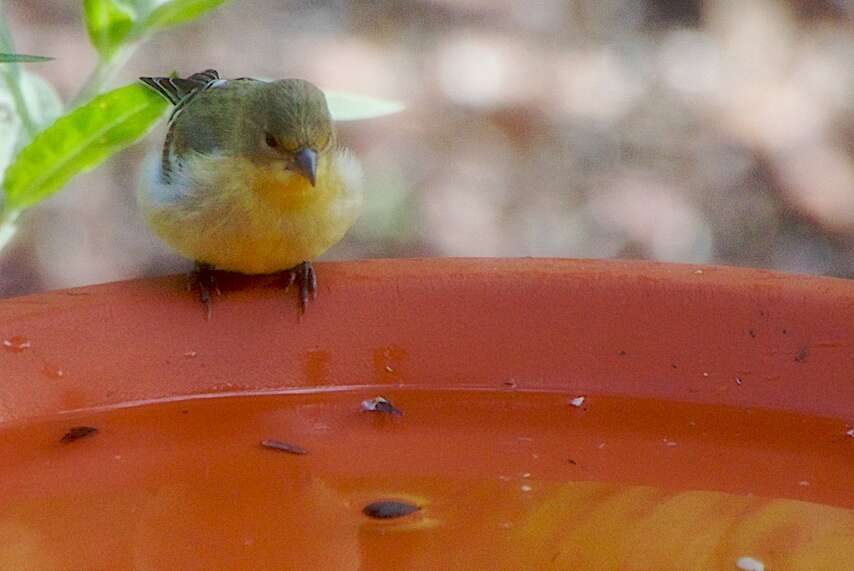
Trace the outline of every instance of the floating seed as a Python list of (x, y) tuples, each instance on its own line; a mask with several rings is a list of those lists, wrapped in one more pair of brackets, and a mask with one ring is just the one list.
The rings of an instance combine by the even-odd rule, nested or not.
[(299, 446), (274, 439), (266, 439), (260, 442), (262, 447), (292, 454), (299, 455), (304, 455), (308, 453), (307, 450)]
[(98, 432), (97, 428), (89, 426), (77, 426), (69, 429), (67, 433), (61, 438), (60, 442), (64, 444), (70, 443), (94, 434)]
[(406, 502), (390, 500), (384, 500), (368, 504), (362, 511), (366, 516), (377, 519), (391, 519), (405, 516), (420, 510), (419, 506)]

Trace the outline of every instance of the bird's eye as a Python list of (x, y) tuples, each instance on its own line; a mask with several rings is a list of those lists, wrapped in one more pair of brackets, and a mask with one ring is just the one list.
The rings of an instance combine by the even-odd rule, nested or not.
[(268, 133), (266, 135), (266, 144), (270, 147), (275, 149), (278, 145), (278, 141), (272, 134)]

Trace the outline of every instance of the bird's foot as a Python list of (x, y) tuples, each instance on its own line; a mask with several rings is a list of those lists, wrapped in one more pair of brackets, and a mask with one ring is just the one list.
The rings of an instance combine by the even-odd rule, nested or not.
[(298, 288), (299, 300), (299, 314), (304, 315), (310, 299), (311, 301), (317, 298), (317, 280), (315, 270), (310, 262), (305, 261), (285, 271), (286, 283), (286, 292), (295, 282)]
[(192, 270), (189, 275), (188, 290), (198, 289), (200, 301), (204, 304), (206, 312), (206, 319), (211, 319), (212, 308), (211, 291), (213, 290), (217, 295), (221, 295), (221, 291), (218, 286), (216, 280), (216, 273), (213, 265), (196, 261)]

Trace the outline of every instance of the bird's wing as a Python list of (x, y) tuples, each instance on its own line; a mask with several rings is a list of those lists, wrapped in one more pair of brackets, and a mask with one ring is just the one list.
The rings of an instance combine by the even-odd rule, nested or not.
[[(226, 79), (215, 78), (205, 74), (217, 72), (211, 71), (193, 75), (188, 80), (200, 80), (198, 85), (183, 96), (173, 108), (168, 121), (161, 161), (160, 179), (167, 184), (171, 181), (173, 172), (180, 167), (180, 163), (187, 152), (209, 153), (223, 146), (222, 138), (233, 132), (232, 127), (240, 118), (234, 115), (242, 108), (242, 102), (246, 100), (247, 88), (258, 81), (251, 78)], [(215, 104), (199, 105), (195, 102), (201, 101), (212, 91), (218, 92)], [(186, 121), (179, 119), (186, 115), (191, 118)]]
[(193, 74), (186, 78), (172, 77), (142, 77), (138, 79), (165, 98), (175, 106), (170, 114), (162, 158), (161, 177), (164, 182), (169, 182), (172, 168), (172, 142), (174, 121), (184, 107), (199, 93), (211, 87), (225, 82), (216, 70), (209, 69), (204, 71)]

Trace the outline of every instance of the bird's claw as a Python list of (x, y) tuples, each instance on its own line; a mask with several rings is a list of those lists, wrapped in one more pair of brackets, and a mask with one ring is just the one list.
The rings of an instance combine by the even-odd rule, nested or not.
[(200, 262), (195, 262), (193, 269), (190, 273), (188, 285), (189, 290), (198, 288), (200, 301), (204, 304), (206, 312), (206, 319), (211, 319), (212, 310), (211, 289), (218, 295), (221, 295), (221, 291), (216, 281), (215, 269), (212, 265)]
[(317, 295), (317, 280), (315, 270), (310, 262), (305, 261), (286, 271), (287, 280), (286, 287), (286, 291), (296, 283), (298, 287), (299, 301), (299, 310), (300, 316), (304, 314), (310, 300), (316, 299)]

